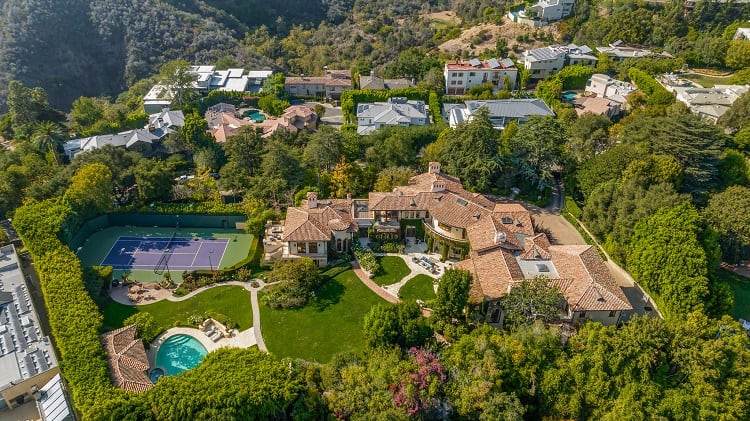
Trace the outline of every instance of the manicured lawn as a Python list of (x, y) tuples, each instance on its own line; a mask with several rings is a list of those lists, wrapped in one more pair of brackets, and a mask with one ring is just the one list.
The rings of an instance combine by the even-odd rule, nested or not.
[(410, 270), (402, 258), (394, 256), (384, 256), (380, 257), (376, 257), (380, 265), (380, 269), (377, 274), (372, 280), (379, 285), (390, 285), (399, 282), (412, 271)]
[(729, 77), (719, 77), (707, 75), (697, 74), (692, 73), (683, 77), (699, 84), (705, 88), (713, 88), (717, 84), (728, 84)]
[(723, 269), (719, 269), (719, 276), (728, 283), (735, 293), (735, 308), (733, 314), (735, 318), (742, 318), (750, 321), (750, 279), (745, 278)]
[(152, 315), (157, 325), (164, 330), (174, 327), (176, 323), (187, 326), (189, 316), (195, 314), (201, 315), (205, 313), (213, 314), (217, 313), (228, 317), (235, 321), (241, 331), (252, 327), (252, 312), (250, 298), (250, 292), (239, 286), (223, 286), (209, 289), (187, 300), (178, 302), (172, 302), (164, 300), (151, 304), (140, 306), (126, 306), (110, 300), (103, 311), (105, 327), (117, 328), (123, 326), (123, 321), (128, 317), (137, 312), (147, 312)]
[(365, 347), (362, 331), (364, 315), (376, 304), (388, 304), (360, 282), (348, 265), (329, 269), (323, 275), (331, 277), (321, 289), (317, 291), (315, 299), (305, 307), (298, 309), (273, 309), (262, 303), (262, 290), (260, 309), (263, 338), (270, 352), (279, 357), (302, 358), (309, 361), (328, 362), (334, 354), (346, 351), (357, 351)]
[(414, 302), (418, 299), (424, 301), (432, 300), (436, 298), (433, 285), (434, 278), (424, 274), (420, 274), (409, 280), (405, 285), (400, 288), (399, 293), (401, 299), (406, 302)]

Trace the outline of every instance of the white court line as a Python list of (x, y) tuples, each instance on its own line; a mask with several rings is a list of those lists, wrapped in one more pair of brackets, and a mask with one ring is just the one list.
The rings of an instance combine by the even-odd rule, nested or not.
[(194, 267), (194, 263), (196, 258), (199, 253), (202, 246), (204, 244), (203, 241), (201, 241), (198, 249), (195, 253), (194, 257), (191, 263), (191, 267)]
[(117, 240), (113, 243), (111, 247), (105, 256), (100, 262), (99, 266), (104, 266), (104, 263), (107, 258), (118, 243), (122, 241), (123, 242), (130, 242), (139, 241), (137, 240), (121, 240), (122, 236), (118, 236)]

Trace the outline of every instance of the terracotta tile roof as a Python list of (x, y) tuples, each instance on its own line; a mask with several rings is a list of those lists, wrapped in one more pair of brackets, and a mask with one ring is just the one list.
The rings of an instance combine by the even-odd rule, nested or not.
[(262, 129), (263, 133), (262, 137), (269, 137), (274, 133), (279, 130), (285, 130), (290, 132), (295, 133), (299, 130), (296, 126), (289, 121), (280, 117), (279, 119), (266, 119), (262, 124)]
[(326, 200), (318, 200), (316, 208), (308, 209), (308, 200), (303, 200), (300, 207), (288, 207), (282, 241), (330, 241), (332, 237), (332, 231), (339, 231), (356, 232), (359, 228), (350, 215), (351, 204), (346, 200)]
[(523, 274), (512, 253), (502, 249), (496, 249), (482, 253), (472, 251), (469, 259), (459, 262), (455, 266), (471, 271), (475, 282), (478, 284), (484, 298), (490, 300), (497, 299), (506, 295), (514, 281), (523, 280)]
[(526, 260), (535, 260), (539, 259), (544, 260), (551, 260), (551, 254), (549, 250), (550, 244), (546, 234), (541, 233), (531, 237), (525, 237), (524, 252), (519, 255), (520, 258)]
[(585, 245), (577, 246), (551, 246), (552, 260), (560, 278), (569, 278), (573, 280), (563, 292), (570, 306), (573, 311), (598, 311), (631, 310), (632, 306), (621, 289), (616, 283), (609, 270), (593, 246)]
[(143, 343), (140, 339), (136, 339), (136, 325), (130, 325), (107, 333), (101, 336), (101, 341), (108, 356), (108, 363), (112, 380), (115, 386), (129, 391), (142, 392), (152, 388), (153, 384), (146, 373), (150, 368)]
[(239, 133), (239, 129), (228, 125), (223, 124), (213, 129), (209, 130), (209, 132), (214, 138), (217, 143), (225, 143), (228, 137), (236, 135)]

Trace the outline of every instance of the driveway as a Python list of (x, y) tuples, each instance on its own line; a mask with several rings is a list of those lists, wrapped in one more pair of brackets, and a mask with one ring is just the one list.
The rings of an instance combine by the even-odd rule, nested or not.
[(321, 105), (325, 107), (325, 113), (321, 120), (323, 124), (329, 125), (337, 129), (340, 129), (344, 122), (343, 113), (341, 107), (335, 107), (330, 104), (311, 102), (307, 102), (303, 104), (312, 108), (316, 105)]

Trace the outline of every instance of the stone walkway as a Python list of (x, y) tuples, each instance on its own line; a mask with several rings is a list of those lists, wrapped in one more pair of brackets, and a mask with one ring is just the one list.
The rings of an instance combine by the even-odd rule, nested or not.
[[(259, 305), (257, 293), (265, 287), (276, 283), (266, 283), (259, 279), (254, 279), (248, 282), (230, 281), (212, 284), (198, 289), (180, 297), (176, 297), (168, 290), (155, 290), (151, 292), (155, 299), (138, 303), (132, 302), (127, 296), (129, 288), (122, 286), (111, 289), (110, 297), (118, 303), (130, 306), (146, 305), (165, 300), (173, 302), (185, 301), (211, 288), (231, 285), (240, 286), (251, 293), (251, 306), (253, 317), (253, 328), (238, 333), (235, 337), (221, 339), (215, 343), (211, 341), (198, 329), (189, 328), (172, 328), (163, 333), (154, 341), (157, 345), (166, 338), (175, 334), (186, 333), (199, 339), (209, 352), (224, 346), (231, 346), (245, 348), (257, 345), (260, 350), (268, 351), (263, 339), (261, 329)], [(257, 283), (258, 287), (252, 287), (253, 283)], [(183, 333), (180, 329), (187, 330)]]

